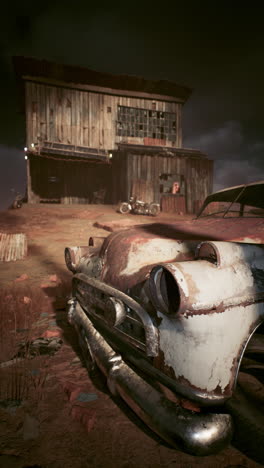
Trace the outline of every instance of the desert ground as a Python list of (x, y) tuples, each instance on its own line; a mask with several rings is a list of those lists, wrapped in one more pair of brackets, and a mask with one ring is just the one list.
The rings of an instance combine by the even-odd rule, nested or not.
[[(103, 377), (97, 372), (89, 374), (83, 363), (75, 332), (67, 322), (65, 309), (67, 298), (70, 293), (72, 274), (68, 271), (64, 262), (64, 247), (76, 245), (87, 245), (90, 235), (106, 236), (110, 233), (103, 227), (109, 221), (126, 224), (153, 222), (154, 218), (145, 216), (121, 215), (116, 212), (116, 207), (108, 205), (30, 205), (24, 204), (21, 209), (0, 212), (0, 233), (25, 233), (28, 241), (28, 253), (26, 259), (10, 262), (0, 262), (0, 443), (0, 468), (45, 468), (132, 467), (229, 468), (256, 468), (262, 466), (260, 462), (246, 454), (242, 447), (231, 446), (216, 455), (205, 457), (195, 457), (169, 447), (142, 424), (123, 402), (110, 396)], [(162, 213), (155, 220), (168, 220), (174, 217)]]

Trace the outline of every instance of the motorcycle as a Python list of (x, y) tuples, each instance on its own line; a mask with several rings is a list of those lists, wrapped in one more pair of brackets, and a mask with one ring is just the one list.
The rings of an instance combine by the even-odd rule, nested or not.
[(129, 202), (121, 202), (118, 207), (118, 211), (122, 214), (126, 214), (130, 213), (146, 215), (156, 216), (159, 214), (160, 210), (160, 205), (157, 203), (151, 202), (153, 203), (147, 203), (137, 199), (137, 197), (130, 197)]

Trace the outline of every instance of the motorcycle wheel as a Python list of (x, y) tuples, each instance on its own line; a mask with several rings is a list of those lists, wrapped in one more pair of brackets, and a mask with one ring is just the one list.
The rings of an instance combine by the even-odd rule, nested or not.
[(150, 203), (149, 210), (150, 215), (155, 216), (157, 216), (159, 214), (160, 210), (159, 205), (157, 204), (151, 204)]
[(150, 207), (149, 203), (145, 203), (144, 206), (143, 213), (144, 215), (148, 215), (150, 212)]
[(128, 203), (126, 202), (121, 202), (118, 207), (118, 212), (122, 213), (120, 214), (125, 214), (130, 212), (130, 207)]

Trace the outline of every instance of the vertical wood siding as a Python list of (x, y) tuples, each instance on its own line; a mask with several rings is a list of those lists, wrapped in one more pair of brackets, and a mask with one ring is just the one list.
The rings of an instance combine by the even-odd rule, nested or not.
[[(115, 150), (119, 142), (128, 143), (144, 144), (144, 138), (117, 136), (116, 132), (117, 110), (119, 105), (142, 108), (152, 110), (152, 99), (143, 99), (103, 94), (81, 90), (59, 87), (27, 81), (26, 86), (26, 109), (27, 131), (27, 147), (32, 143), (40, 144), (46, 141), (100, 149)], [(182, 105), (172, 102), (156, 101), (156, 111), (170, 112), (175, 113), (176, 127), (176, 146), (180, 147), (182, 143), (181, 117)], [(172, 141), (166, 141), (166, 146), (171, 147)]]
[(160, 203), (161, 199), (160, 186), (160, 175), (164, 173), (169, 174), (179, 174), (184, 178), (186, 207), (187, 213), (195, 213), (197, 208), (206, 197), (212, 190), (213, 161), (203, 158), (197, 158), (178, 155), (144, 154), (138, 154), (131, 152), (115, 152), (113, 160), (113, 166), (112, 173), (113, 181), (112, 185), (121, 188), (113, 192), (113, 197), (112, 202), (116, 203), (121, 200), (127, 200), (130, 195), (134, 195), (133, 190), (137, 189), (137, 195), (145, 201), (150, 202), (154, 201)]

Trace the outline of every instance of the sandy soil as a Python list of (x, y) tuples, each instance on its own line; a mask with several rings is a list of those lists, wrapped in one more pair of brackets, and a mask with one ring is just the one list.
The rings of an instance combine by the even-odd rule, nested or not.
[[(90, 235), (107, 236), (109, 232), (93, 224), (102, 225), (108, 221), (120, 222), (121, 215), (117, 214), (114, 207), (95, 205), (24, 205), (21, 209), (0, 213), (0, 232), (14, 233), (24, 232), (28, 239), (28, 255), (25, 260), (0, 264), (0, 361), (6, 362), (14, 357), (21, 341), (31, 342), (40, 337), (61, 340), (59, 350), (52, 355), (38, 353), (33, 356), (29, 350), (13, 364), (0, 369), (0, 468), (24, 468), (28, 467), (55, 468), (120, 467), (179, 467), (183, 468), (206, 467), (222, 468), (241, 467), (254, 468), (262, 466), (232, 446), (214, 456), (204, 458), (194, 457), (168, 447), (146, 428), (122, 402), (111, 397), (102, 376), (96, 372), (90, 375), (82, 364), (80, 349), (73, 330), (67, 323), (65, 313), (65, 302), (70, 290), (71, 276), (64, 263), (64, 247), (74, 245), (86, 245)], [(129, 215), (122, 217), (122, 222), (129, 223), (153, 222), (153, 218)], [(169, 220), (169, 216), (160, 215), (156, 220)]]

